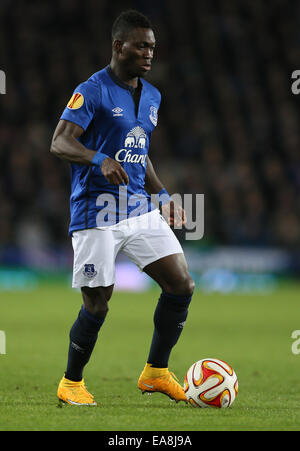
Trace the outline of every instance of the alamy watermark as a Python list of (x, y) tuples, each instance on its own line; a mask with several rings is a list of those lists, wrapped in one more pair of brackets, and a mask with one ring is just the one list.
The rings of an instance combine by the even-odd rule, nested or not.
[(300, 330), (294, 330), (291, 335), (291, 338), (295, 340), (292, 344), (291, 349), (293, 354), (296, 355), (300, 354)]
[(291, 89), (292, 93), (296, 95), (300, 93), (300, 70), (294, 70), (292, 73), (291, 77), (293, 81), (291, 85)]
[(6, 75), (4, 71), (2, 70), (0, 70), (0, 94), (6, 94)]
[(6, 336), (4, 331), (0, 330), (0, 354), (6, 354)]
[(171, 196), (164, 194), (152, 194), (150, 198), (140, 193), (136, 194), (129, 194), (126, 186), (119, 186), (118, 196), (108, 193), (103, 193), (98, 196), (96, 200), (96, 205), (99, 210), (97, 214), (96, 221), (97, 227), (113, 226), (122, 221), (127, 220), (139, 216), (143, 216), (143, 223), (140, 227), (154, 230), (163, 227), (164, 221), (159, 220), (157, 214), (144, 216), (145, 213), (150, 213), (160, 205), (162, 215), (167, 223), (171, 217), (170, 225), (176, 230), (184, 230), (186, 240), (200, 240), (204, 234), (204, 194), (185, 194), (183, 195), (176, 193)]

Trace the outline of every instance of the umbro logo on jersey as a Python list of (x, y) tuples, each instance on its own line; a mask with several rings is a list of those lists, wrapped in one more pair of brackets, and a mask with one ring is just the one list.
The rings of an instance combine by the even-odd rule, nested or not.
[(113, 115), (113, 117), (123, 116), (123, 109), (119, 107), (116, 107), (112, 109)]

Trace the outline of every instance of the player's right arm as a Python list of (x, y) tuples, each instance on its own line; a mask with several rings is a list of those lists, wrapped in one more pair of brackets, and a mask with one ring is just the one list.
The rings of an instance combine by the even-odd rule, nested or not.
[[(78, 139), (84, 132), (83, 128), (76, 124), (66, 120), (60, 120), (57, 126), (52, 139), (50, 150), (51, 153), (64, 160), (74, 163), (88, 165), (97, 165), (98, 163), (95, 157), (97, 152), (89, 149), (79, 142)], [(128, 184), (129, 180), (126, 172), (120, 164), (106, 155), (100, 165), (101, 171), (109, 183), (117, 185), (123, 183)]]
[(57, 126), (53, 136), (51, 145), (50, 152), (56, 156), (64, 160), (75, 163), (89, 165), (91, 164), (96, 152), (88, 149), (78, 141), (78, 138), (84, 133), (84, 129), (78, 125), (74, 123), (64, 120), (60, 120)]

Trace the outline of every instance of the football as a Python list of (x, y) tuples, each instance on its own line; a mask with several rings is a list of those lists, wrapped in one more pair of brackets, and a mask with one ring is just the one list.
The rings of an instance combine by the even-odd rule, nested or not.
[(229, 364), (221, 360), (213, 358), (207, 358), (195, 362), (188, 370), (185, 376), (184, 383), (184, 390), (189, 403), (195, 407), (204, 407), (227, 408), (232, 405), (237, 395), (238, 389), (238, 380), (235, 372)]

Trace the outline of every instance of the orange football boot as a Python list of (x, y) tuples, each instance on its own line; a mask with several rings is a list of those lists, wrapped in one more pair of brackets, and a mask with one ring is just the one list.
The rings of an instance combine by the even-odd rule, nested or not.
[(97, 404), (94, 400), (94, 397), (90, 394), (86, 388), (84, 383), (84, 379), (78, 382), (71, 381), (63, 377), (60, 382), (58, 388), (57, 393), (58, 399), (64, 403), (73, 405), (82, 406), (97, 406)]
[(139, 378), (138, 383), (138, 387), (142, 392), (142, 394), (147, 393), (159, 392), (165, 394), (170, 397), (170, 399), (177, 401), (175, 402), (183, 401), (187, 402), (187, 400), (183, 387), (177, 382), (178, 380), (175, 375), (166, 368), (155, 368), (147, 363), (144, 369)]

